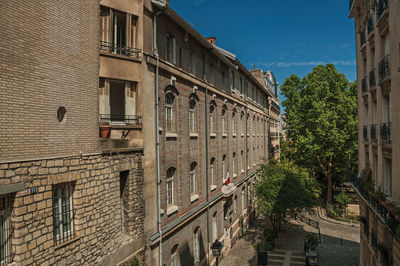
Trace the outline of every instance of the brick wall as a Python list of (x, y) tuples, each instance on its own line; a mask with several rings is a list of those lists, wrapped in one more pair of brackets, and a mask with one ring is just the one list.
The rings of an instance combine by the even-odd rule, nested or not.
[[(60, 158), (53, 160), (29, 161), (10, 164), (0, 164), (0, 181), (1, 185), (19, 182), (25, 182), (25, 190), (11, 194), (11, 227), (13, 231), (12, 240), (12, 261), (20, 265), (36, 264), (89, 265), (102, 263), (106, 265), (114, 265), (143, 247), (144, 230), (143, 226), (144, 216), (144, 211), (142, 191), (143, 185), (143, 176), (141, 164), (142, 152), (114, 155), (95, 155), (79, 157)], [(65, 241), (57, 243), (53, 233), (54, 217), (54, 187), (58, 185), (70, 183), (73, 188), (73, 210), (74, 235)], [(123, 198), (121, 198), (120, 183), (120, 172), (129, 170)]]
[[(2, 48), (0, 52), (0, 122), (0, 161), (25, 159), (93, 152), (97, 150), (98, 126), (98, 51), (99, 1), (46, 1), (42, 0), (22, 2), (15, 0), (1, 2), (2, 15), (0, 19), (0, 40)], [(57, 111), (60, 106), (65, 107), (67, 111), (63, 122), (58, 122)]]

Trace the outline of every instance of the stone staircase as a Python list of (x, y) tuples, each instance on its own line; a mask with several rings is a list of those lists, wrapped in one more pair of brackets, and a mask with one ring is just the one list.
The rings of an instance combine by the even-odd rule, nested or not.
[(306, 265), (306, 260), (305, 255), (303, 251), (283, 250), (274, 250), (268, 252), (268, 266), (302, 266)]

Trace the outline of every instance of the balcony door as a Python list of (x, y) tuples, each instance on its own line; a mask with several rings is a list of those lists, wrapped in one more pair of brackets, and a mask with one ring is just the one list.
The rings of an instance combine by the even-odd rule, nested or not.
[(118, 54), (122, 54), (124, 55), (126, 53), (125, 48), (127, 40), (127, 15), (119, 12), (113, 11), (113, 26), (112, 31), (113, 29), (112, 38), (112, 43), (114, 47), (114, 51)]
[(122, 124), (125, 120), (125, 89), (126, 83), (123, 81), (118, 81), (110, 80), (110, 121), (116, 123), (120, 122)]

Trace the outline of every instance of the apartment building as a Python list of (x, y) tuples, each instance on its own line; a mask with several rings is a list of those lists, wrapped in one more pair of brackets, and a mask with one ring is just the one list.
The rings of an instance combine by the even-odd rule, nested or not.
[[(99, 57), (99, 12), (106, 13), (96, 1), (39, 1), (23, 2), (11, 0), (2, 2), (0, 65), (0, 116), (1, 120), (0, 137), (0, 264), (25, 265), (114, 265), (133, 256), (142, 261), (144, 246), (144, 214), (142, 190), (143, 183), (142, 162), (143, 149), (139, 146), (121, 147), (112, 147), (99, 138), (100, 125), (99, 121), (114, 120), (113, 116), (106, 118), (99, 111), (99, 61), (112, 68), (112, 63), (102, 61), (114, 61), (114, 57)], [(113, 83), (119, 77), (110, 75), (102, 65), (100, 83), (119, 90), (122, 85)], [(118, 33), (107, 48), (118, 55), (122, 52), (118, 46)], [(131, 115), (133, 105), (126, 105), (126, 112)], [(136, 81), (135, 76), (128, 88), (133, 89)], [(120, 127), (125, 127), (128, 123), (118, 120)], [(122, 112), (111, 107), (111, 114)], [(105, 52), (103, 44), (100, 54)]]
[(359, 195), (362, 226), (360, 234), (361, 251), (360, 256), (360, 265), (400, 265), (400, 246), (399, 241), (400, 217), (398, 213), (400, 190), (399, 183), (397, 179), (400, 175), (399, 163), (400, 158), (399, 149), (400, 141), (399, 128), (400, 124), (399, 107), (400, 67), (400, 22), (399, 18), (400, 10), (400, 2), (396, 0), (350, 0), (350, 17), (354, 18), (356, 39), (357, 73), (358, 80), (359, 148), (359, 178), (354, 183), (354, 187)]
[(271, 92), (265, 89), (240, 62), (234, 54), (219, 47), (215, 37), (204, 38), (166, 3), (155, 1), (143, 1), (143, 34), (142, 85), (139, 85), (138, 101), (147, 104), (142, 104), (144, 189), (145, 211), (146, 265), (193, 265), (214, 264), (215, 260), (210, 251), (210, 245), (218, 238), (224, 245), (223, 253), (227, 254), (236, 240), (246, 229), (250, 221), (254, 219), (256, 203), (252, 193), (252, 185), (255, 181), (260, 164), (268, 157), (269, 98), (273, 96)]
[(280, 111), (278, 91), (279, 90), (278, 85), (279, 85), (272, 71), (266, 71), (264, 72), (260, 69), (252, 69), (251, 73), (264, 87), (272, 96), (268, 98), (269, 102), (268, 103), (269, 108), (268, 110), (269, 118), (268, 134), (269, 158), (273, 158), (278, 159), (280, 156)]

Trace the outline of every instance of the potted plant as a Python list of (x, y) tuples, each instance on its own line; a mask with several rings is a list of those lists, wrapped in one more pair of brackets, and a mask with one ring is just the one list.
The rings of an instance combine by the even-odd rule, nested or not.
[(102, 125), (100, 128), (100, 137), (104, 139), (108, 139), (110, 138), (112, 126), (110, 125)]

